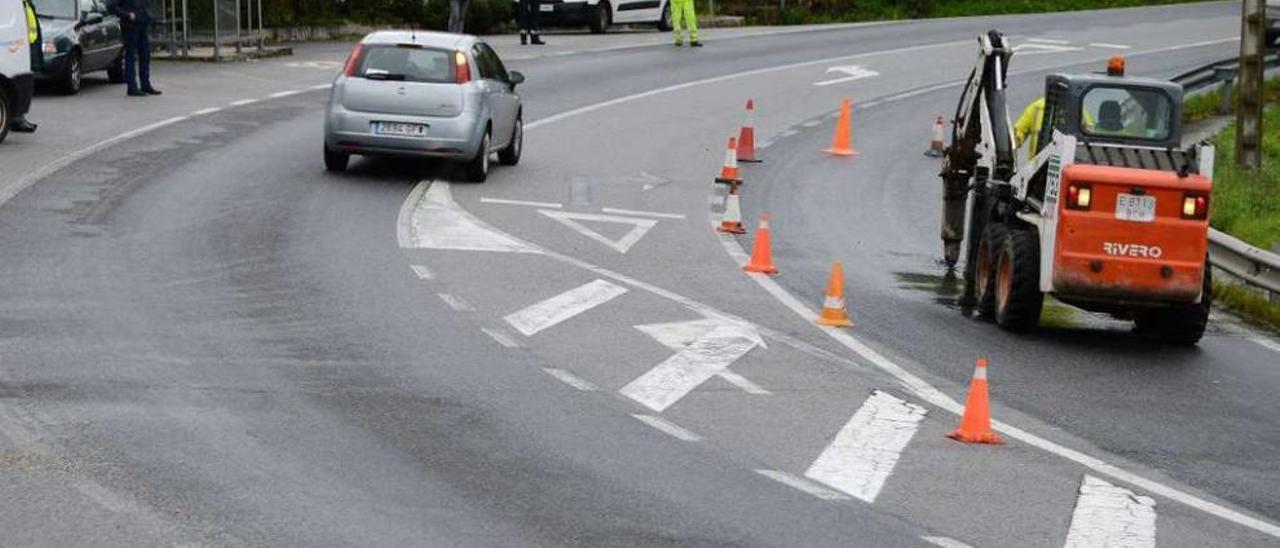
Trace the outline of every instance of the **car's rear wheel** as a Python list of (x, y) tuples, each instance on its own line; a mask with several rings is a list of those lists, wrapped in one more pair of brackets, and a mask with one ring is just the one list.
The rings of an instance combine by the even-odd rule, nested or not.
[(332, 172), (338, 173), (346, 171), (349, 164), (350, 156), (349, 154), (331, 150), (326, 144), (324, 150), (324, 159), (326, 170)]
[(81, 55), (78, 51), (74, 51), (69, 54), (66, 69), (61, 77), (60, 86), (64, 94), (71, 95), (78, 94), (81, 88), (82, 80), (82, 60)]
[(657, 29), (661, 32), (669, 32), (673, 30), (670, 17), (671, 13), (670, 3), (669, 2), (664, 5), (661, 15), (659, 22), (658, 20)]
[(522, 117), (518, 116), (515, 122), (511, 139), (509, 145), (498, 152), (498, 158), (501, 165), (508, 166), (513, 166), (518, 164), (522, 155), (523, 141), (523, 126)]
[(612, 13), (610, 3), (601, 0), (596, 7), (590, 25), (591, 31), (596, 34), (601, 34), (606, 32), (611, 24)]
[(10, 110), (9, 95), (2, 89), (0, 89), (0, 142), (4, 141), (8, 135), (10, 123)]
[(490, 156), (491, 134), (490, 130), (486, 130), (478, 150), (475, 157), (466, 164), (466, 177), (468, 181), (478, 183), (484, 182), (487, 178), (490, 166)]
[(120, 53), (110, 64), (107, 69), (107, 74), (109, 82), (115, 84), (125, 83), (125, 76), (123, 66), (123, 53)]

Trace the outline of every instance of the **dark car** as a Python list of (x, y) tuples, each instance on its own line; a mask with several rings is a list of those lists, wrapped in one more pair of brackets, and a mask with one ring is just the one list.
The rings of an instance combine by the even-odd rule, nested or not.
[(67, 94), (76, 94), (80, 91), (82, 75), (104, 69), (112, 83), (123, 83), (122, 51), (123, 47), (121, 26), (117, 17), (106, 12), (105, 0), (32, 0), (40, 21), (43, 39), (44, 66), (35, 70), (37, 80), (52, 82)]

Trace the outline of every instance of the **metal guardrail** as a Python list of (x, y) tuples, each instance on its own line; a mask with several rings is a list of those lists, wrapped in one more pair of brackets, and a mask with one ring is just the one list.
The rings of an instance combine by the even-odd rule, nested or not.
[[(1280, 294), (1280, 255), (1250, 245), (1232, 236), (1211, 228), (1209, 238), (1210, 262), (1214, 266), (1238, 278), (1248, 284), (1275, 294)], [(1181, 84), (1186, 91), (1196, 91), (1219, 83), (1227, 87), (1227, 96), (1224, 100), (1224, 105), (1230, 105), (1230, 87), (1238, 74), (1239, 58), (1231, 58), (1204, 66), (1177, 76), (1171, 80)], [(1271, 53), (1264, 58), (1264, 69), (1280, 68), (1280, 53)]]

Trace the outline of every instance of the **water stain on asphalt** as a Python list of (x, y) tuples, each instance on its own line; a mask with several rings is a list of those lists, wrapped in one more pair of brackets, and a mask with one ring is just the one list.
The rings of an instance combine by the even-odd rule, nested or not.
[(942, 274), (932, 273), (894, 272), (893, 275), (897, 281), (899, 288), (928, 293), (932, 294), (934, 302), (953, 309), (960, 310), (960, 299), (963, 287), (962, 280), (953, 271)]

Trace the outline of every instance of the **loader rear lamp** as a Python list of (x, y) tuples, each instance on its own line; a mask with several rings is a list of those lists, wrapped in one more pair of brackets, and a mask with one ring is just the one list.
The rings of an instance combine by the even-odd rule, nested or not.
[(1070, 184), (1067, 190), (1067, 207), (1071, 209), (1086, 210), (1090, 209), (1092, 201), (1092, 190), (1090, 185)]
[(1207, 218), (1208, 212), (1208, 196), (1201, 194), (1197, 194), (1189, 193), (1184, 195), (1182, 207), (1182, 217), (1185, 219), (1194, 219), (1198, 220)]

